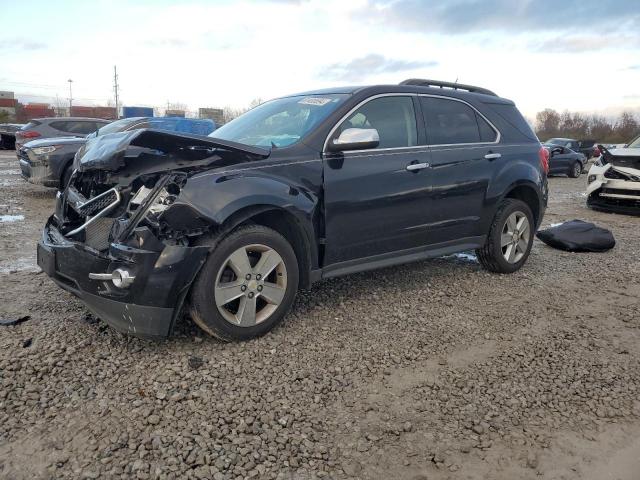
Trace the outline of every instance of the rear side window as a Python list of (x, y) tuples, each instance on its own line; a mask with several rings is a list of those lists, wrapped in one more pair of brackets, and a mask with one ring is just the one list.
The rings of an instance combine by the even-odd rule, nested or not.
[[(487, 105), (505, 121), (525, 136), (533, 140), (537, 140), (537, 138), (530, 126), (514, 105), (510, 104), (486, 103), (484, 104)], [(499, 128), (503, 129), (498, 125)]]
[(96, 122), (92, 121), (55, 121), (50, 124), (51, 127), (55, 129), (63, 132), (67, 132), (80, 135), (86, 135), (93, 132), (97, 130)]
[(71, 122), (63, 121), (54, 121), (49, 124), (50, 127), (60, 131), (65, 132), (69, 131), (68, 128), (68, 124)]
[(492, 142), (496, 141), (497, 137), (497, 133), (489, 124), (485, 119), (476, 112), (476, 118), (478, 125), (480, 136), (480, 142)]
[(97, 130), (96, 122), (82, 121), (72, 121), (67, 123), (68, 131), (75, 134), (79, 134), (86, 135), (93, 132)]
[(344, 121), (336, 131), (336, 137), (341, 132), (349, 128), (376, 129), (380, 138), (380, 142), (377, 148), (390, 148), (409, 147), (417, 145), (417, 129), (412, 97), (396, 96), (388, 96), (374, 99), (366, 103), (359, 108)]
[(37, 126), (41, 124), (41, 122), (36, 121), (32, 120), (21, 128), (21, 130), (28, 130)]
[(458, 101), (441, 98), (420, 97), (425, 119), (429, 143), (433, 145), (475, 143), (496, 141), (497, 132), (472, 108), (466, 104)]

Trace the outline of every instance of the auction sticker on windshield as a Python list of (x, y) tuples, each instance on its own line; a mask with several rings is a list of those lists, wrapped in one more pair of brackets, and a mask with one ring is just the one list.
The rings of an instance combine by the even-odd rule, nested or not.
[(323, 106), (332, 101), (332, 99), (330, 98), (314, 97), (307, 97), (297, 102), (300, 104), (310, 105)]

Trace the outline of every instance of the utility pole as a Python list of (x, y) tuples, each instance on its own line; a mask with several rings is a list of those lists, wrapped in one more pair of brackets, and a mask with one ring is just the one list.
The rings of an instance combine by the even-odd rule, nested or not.
[(69, 116), (71, 116), (72, 100), (72, 84), (73, 80), (72, 79), (68, 79), (69, 85)]
[(119, 119), (119, 90), (118, 92), (119, 87), (118, 82), (117, 68), (114, 64), (114, 85), (115, 103), (116, 115), (116, 119)]

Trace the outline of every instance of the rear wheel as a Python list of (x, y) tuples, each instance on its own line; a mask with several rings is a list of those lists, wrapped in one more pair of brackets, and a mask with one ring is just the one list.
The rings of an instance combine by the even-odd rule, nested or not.
[(223, 239), (211, 253), (194, 284), (191, 296), (191, 317), (203, 330), (225, 341), (249, 339), (266, 333), (279, 323), (289, 311), (297, 292), (299, 275), (297, 259), (291, 245), (277, 231), (258, 225), (252, 225), (239, 228)]
[(532, 212), (525, 202), (515, 199), (505, 199), (500, 205), (492, 223), (485, 245), (476, 251), (479, 260), (483, 267), (490, 271), (500, 273), (511, 273), (520, 269), (527, 259), (531, 250), (535, 225)]
[(575, 162), (574, 162), (570, 169), (569, 174), (570, 178), (579, 178), (582, 172), (582, 166), (581, 162), (577, 161)]

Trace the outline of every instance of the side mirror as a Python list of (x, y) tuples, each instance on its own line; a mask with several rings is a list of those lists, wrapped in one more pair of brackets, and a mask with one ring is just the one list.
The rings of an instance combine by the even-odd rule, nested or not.
[(379, 135), (377, 129), (348, 128), (341, 132), (338, 138), (334, 138), (329, 143), (327, 148), (331, 151), (336, 152), (352, 150), (363, 150), (376, 148), (379, 144)]
[(562, 149), (560, 148), (553, 148), (551, 151), (551, 155), (561, 154), (562, 153)]

